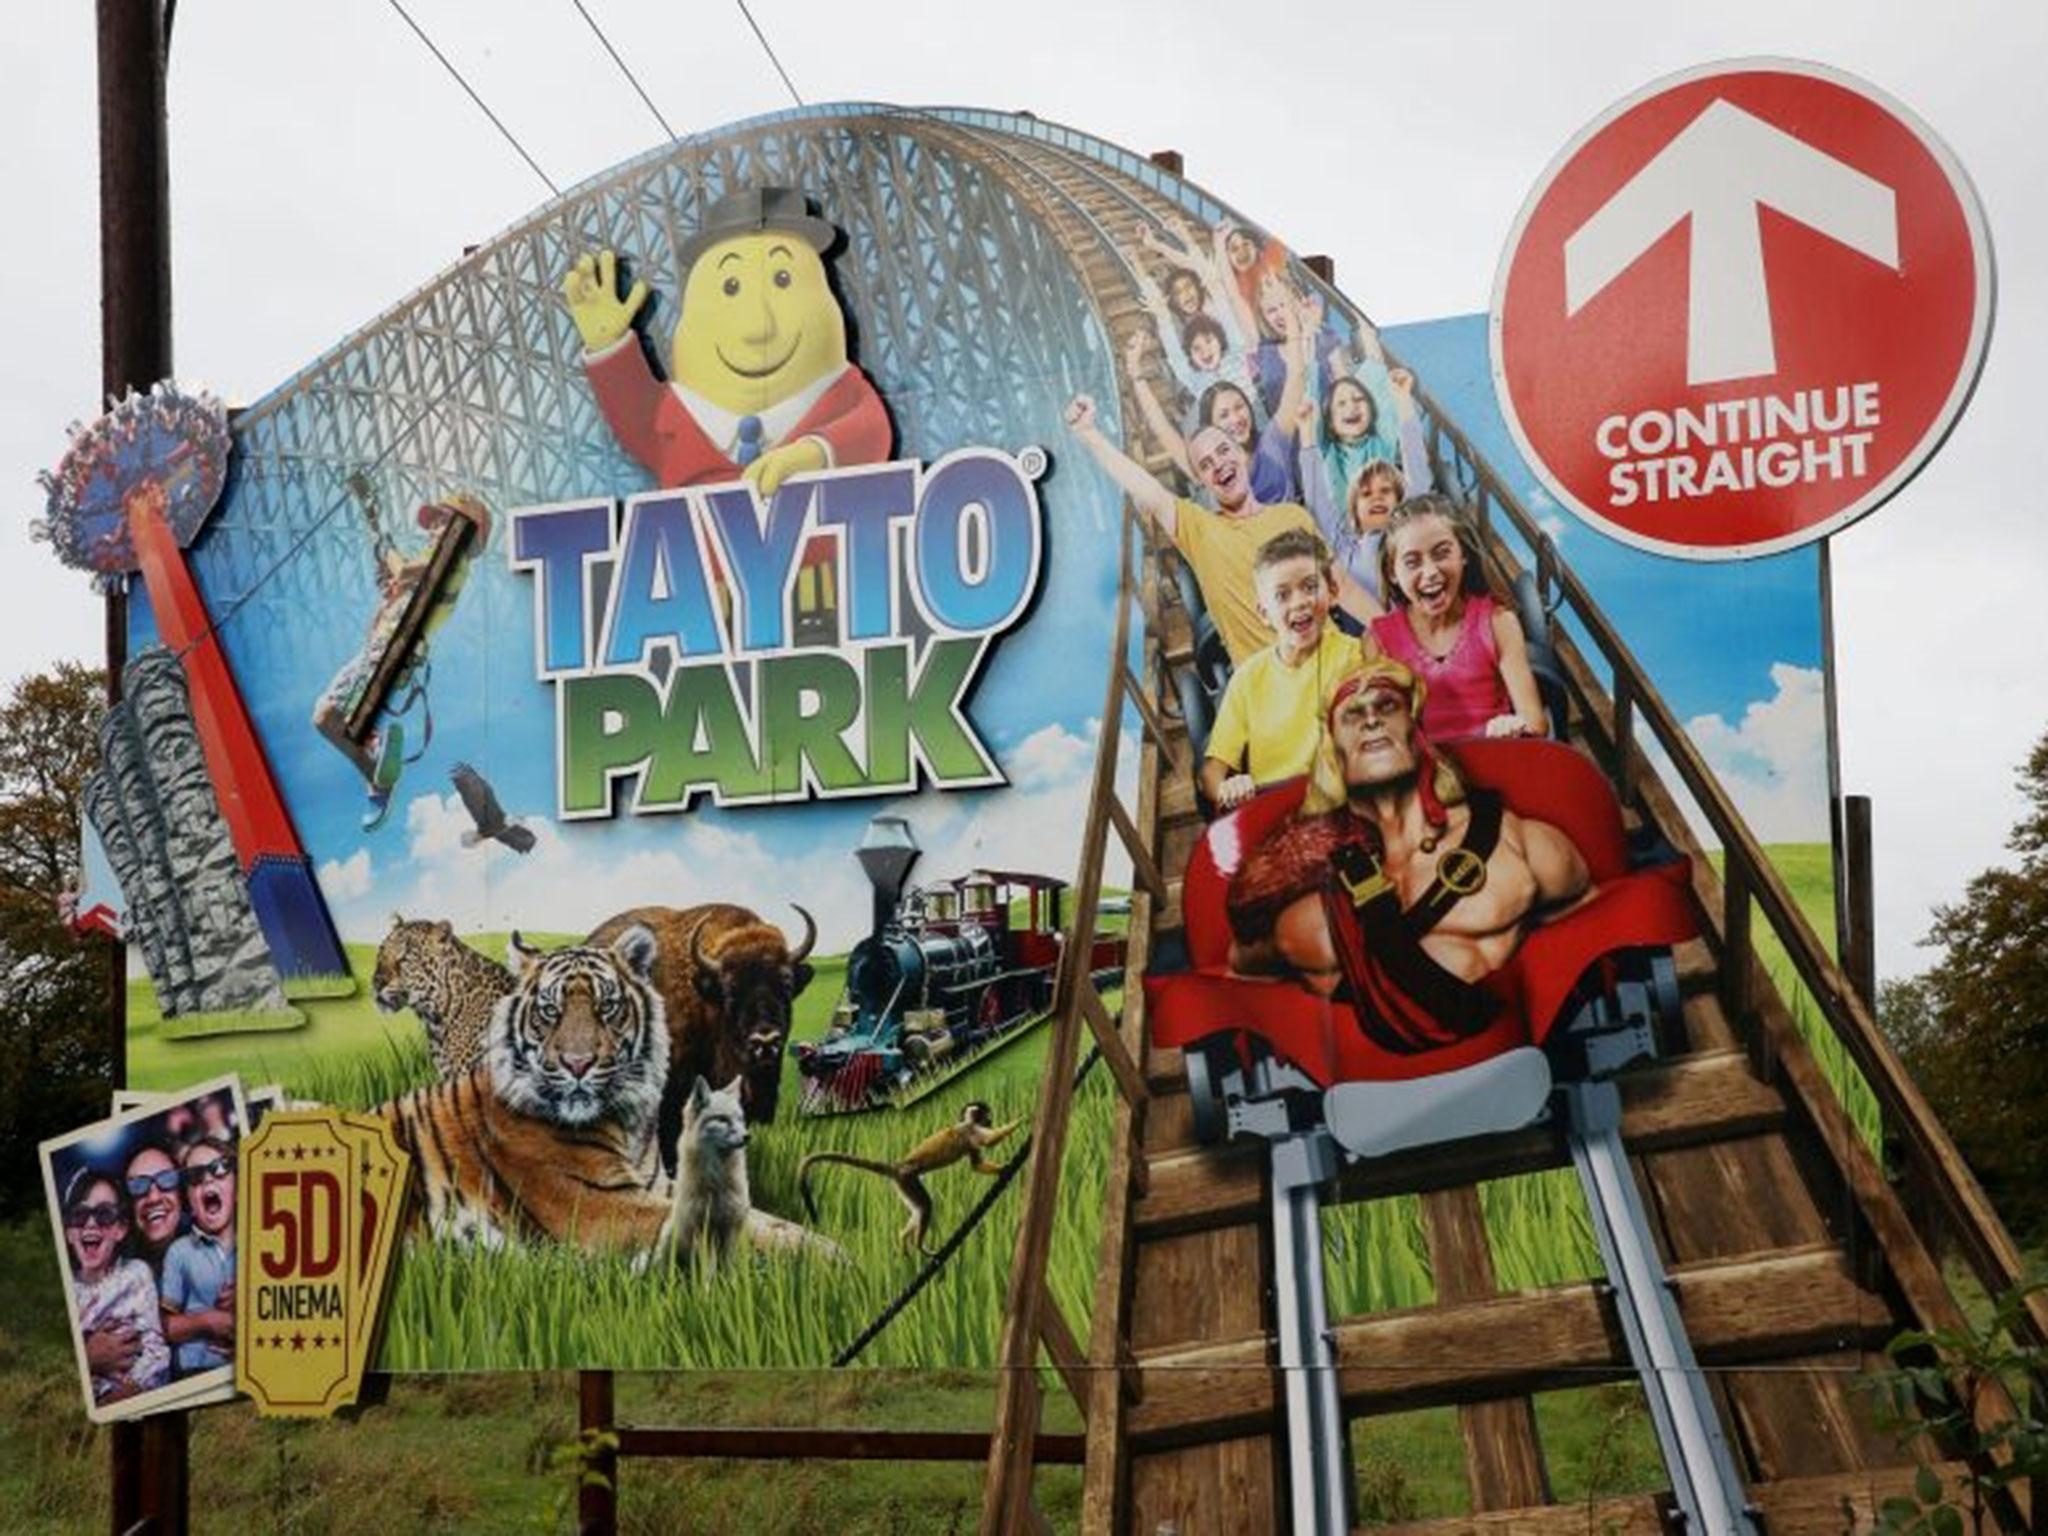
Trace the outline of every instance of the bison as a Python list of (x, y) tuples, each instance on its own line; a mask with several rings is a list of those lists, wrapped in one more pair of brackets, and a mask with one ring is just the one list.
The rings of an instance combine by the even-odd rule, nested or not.
[(587, 943), (607, 945), (632, 924), (646, 926), (659, 944), (652, 977), (664, 1000), (671, 1045), (669, 1074), (657, 1128), (665, 1164), (672, 1164), (684, 1096), (697, 1076), (715, 1084), (740, 1077), (748, 1121), (759, 1124), (774, 1119), (794, 999), (813, 978), (807, 960), (817, 937), (816, 923), (803, 907), (795, 907), (805, 926), (804, 938), (792, 949), (782, 931), (747, 908), (729, 904), (710, 904), (683, 909), (642, 907), (615, 915), (592, 932)]

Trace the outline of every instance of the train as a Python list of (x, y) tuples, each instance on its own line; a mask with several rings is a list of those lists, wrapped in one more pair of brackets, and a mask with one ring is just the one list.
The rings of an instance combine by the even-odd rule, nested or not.
[[(799, 1078), (799, 1113), (811, 1115), (843, 1114), (906, 1105), (930, 1093), (1047, 1017), (1067, 939), (1063, 928), (1065, 880), (1040, 874), (983, 868), (949, 881), (911, 887), (907, 876), (921, 853), (910, 825), (901, 815), (874, 816), (855, 855), (873, 887), (871, 931), (848, 955), (844, 987), (823, 1038), (792, 1045)], [(1126, 940), (1121, 933), (1098, 931), (1092, 938), (1088, 966), (1096, 977), (1122, 976)]]

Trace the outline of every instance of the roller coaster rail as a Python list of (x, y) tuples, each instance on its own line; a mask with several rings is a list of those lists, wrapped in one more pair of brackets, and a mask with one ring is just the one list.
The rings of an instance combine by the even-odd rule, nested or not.
[[(1083, 1530), (1260, 1530), (1281, 1519), (1286, 1397), (1303, 1339), (1322, 1340), (1342, 1407), (1371, 1411), (1441, 1402), (1459, 1406), (1474, 1517), (1415, 1523), (1413, 1531), (1622, 1529), (1841, 1529), (1909, 1486), (1914, 1472), (1860, 1425), (1846, 1381), (1896, 1329), (1962, 1323), (1935, 1247), (1946, 1236), (1987, 1293), (2009, 1289), (2022, 1274), (2018, 1250), (1858, 996), (1643, 668), (1535, 521), (1424, 388), (1415, 391), (1437, 479), (1477, 520), (1491, 575), (1509, 589), (1531, 559), (1542, 596), (1588, 638), (1608, 683), (1562, 623), (1554, 634), (1579, 745), (1603, 767), (1628, 818), (1689, 855), (1702, 941), (1681, 948), (1689, 1052), (1622, 1080), (1605, 1126), (1541, 1127), (1352, 1166), (1326, 1186), (1340, 1199), (1420, 1193), (1440, 1305), (1406, 1313), (1286, 1321), (1278, 1181), (1253, 1160), (1189, 1148), (1179, 1051), (1149, 1047), (1142, 970), (1179, 925), (1180, 871), (1200, 825), (1177, 674), (1192, 665), (1192, 618), (1162, 574), (1172, 559), (1126, 506), (1107, 696), (1083, 844), (1077, 933), (1093, 922), (1112, 829), (1134, 864), (1129, 969), (1118, 1019), (1086, 979), (1062, 975), (1003, 1331), (996, 1425), (984, 1494), (984, 1531), (1039, 1529), (1031, 1498), (1042, 1347), (1086, 1420)], [(1709, 1502), (1644, 1496), (1573, 1507), (1551, 1502), (1529, 1392), (1629, 1374), (1630, 1363), (1686, 1382), (1696, 1429), (1719, 1441), (1724, 1416), (1749, 1473), (1695, 1478)], [(979, 144), (973, 114), (948, 114), (962, 143), (1018, 172), (1083, 269), (1113, 348), (1138, 320), (1130, 285), (1114, 281), (1131, 247), (1108, 223), (1184, 214), (1154, 167), (1112, 185), (1102, 145), (1046, 124)], [(1063, 1083), (1085, 1023), (1119, 1084), (1096, 1295), (1085, 1359), (1043, 1283), (1055, 1211), (1064, 1198), (1058, 1175), (1071, 1104)], [(1502, 1296), (1495, 1291), (1476, 1184), (1577, 1159), (1613, 1282)], [(1865, 1143), (1759, 953), (1759, 912), (1829, 1034), (1867, 1082), (1883, 1119), (1884, 1161)], [(1261, 1312), (1256, 1333), (1209, 1315), (1173, 1350), (1142, 1341), (1164, 1274), (1206, 1293), (1192, 1310), (1229, 1311), (1212, 1293), (1240, 1284)], [(1662, 1309), (1682, 1350), (1682, 1367), (1648, 1365), (1618, 1312)], [(1135, 814), (1115, 793), (1120, 718), (1128, 707), (1143, 728)], [(1154, 1259), (1160, 1249), (1264, 1218), (1263, 1237), (1230, 1240), (1247, 1273), (1217, 1263), (1228, 1246)], [(1717, 873), (1649, 748), (1666, 761), (1723, 850)], [(2048, 1339), (2048, 1306), (2034, 1297), (2020, 1325), (2030, 1343)], [(2004, 1529), (2029, 1529), (2025, 1489), (1994, 1513)], [(1647, 1261), (1649, 1280), (1633, 1302), (1620, 1271)], [(1791, 1195), (1786, 1231), (1769, 1233), (1771, 1201)], [(1129, 451), (1159, 469), (1165, 456), (1126, 431)], [(1327, 1445), (1286, 1449), (1340, 1473)], [(1982, 1420), (2010, 1414), (2009, 1402), (1979, 1399)], [(1129, 619), (1134, 603), (1143, 621), (1134, 670)]]

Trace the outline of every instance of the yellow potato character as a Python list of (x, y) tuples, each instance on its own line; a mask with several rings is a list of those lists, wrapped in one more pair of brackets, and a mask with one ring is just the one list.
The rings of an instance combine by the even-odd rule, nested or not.
[(610, 250), (581, 258), (564, 278), (563, 297), (586, 348), (586, 368), (600, 406), (622, 446), (665, 487), (726, 482), (745, 477), (767, 495), (792, 474), (888, 459), (892, 437), (886, 411), (868, 379), (847, 358), (845, 320), (828, 281), (822, 255), (837, 235), (832, 225), (810, 214), (802, 193), (780, 188), (754, 188), (722, 198), (678, 254), (686, 276), (666, 387), (655, 380), (630, 325), (649, 295), (643, 281), (618, 298), (616, 258)]

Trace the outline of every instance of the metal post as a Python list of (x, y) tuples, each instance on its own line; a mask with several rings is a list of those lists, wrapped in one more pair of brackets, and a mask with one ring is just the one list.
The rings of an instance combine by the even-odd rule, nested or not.
[(1628, 1351), (1642, 1387), (1687, 1536), (1753, 1536), (1757, 1529), (1746, 1493), (1653, 1240), (1620, 1133), (1620, 1098), (1612, 1082), (1578, 1084), (1566, 1090), (1570, 1150), (1587, 1204)]
[[(168, 163), (165, 100), (165, 42), (158, 0), (97, 0), (97, 46), (102, 288), (102, 390), (109, 398), (147, 387), (171, 373)], [(187, 1427), (184, 1413), (170, 1413), (112, 1427), (111, 1441), (112, 1527), (118, 1534), (143, 1523), (159, 1536), (182, 1536), (188, 1526)], [(126, 1020), (125, 946), (112, 945), (107, 1000), (111, 1081), (117, 1087), (126, 1085)], [(108, 702), (118, 702), (126, 657), (127, 609), (125, 593), (116, 591), (105, 599), (105, 638)]]
[[(1350, 1528), (1351, 1478), (1347, 1429), (1343, 1418), (1324, 1279), (1319, 1187), (1336, 1174), (1336, 1156), (1327, 1132), (1318, 1129), (1274, 1143), (1270, 1156), (1269, 1217), (1272, 1233), (1276, 1347), (1286, 1413), (1292, 1530), (1299, 1536), (1343, 1536)], [(1270, 1060), (1257, 1066), (1259, 1091), (1270, 1093), (1275, 1087)]]

